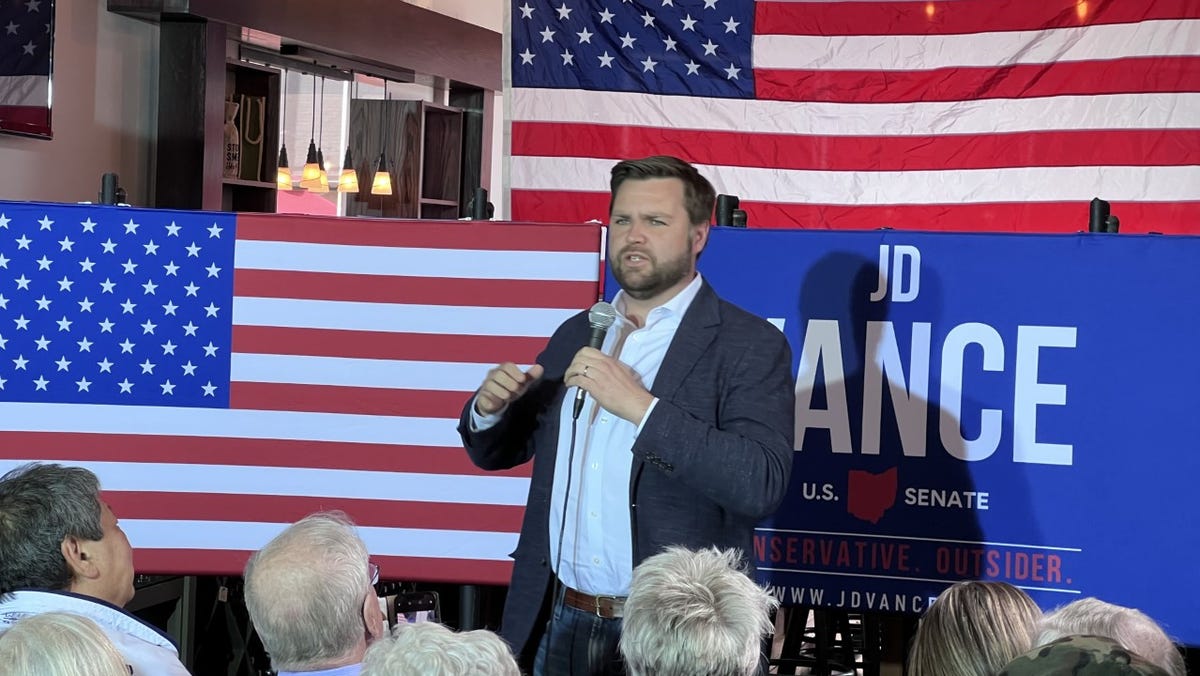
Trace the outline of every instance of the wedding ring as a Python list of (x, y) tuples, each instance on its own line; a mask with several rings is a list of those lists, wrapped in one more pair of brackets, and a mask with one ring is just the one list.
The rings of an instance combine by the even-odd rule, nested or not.
[(588, 371), (589, 365), (585, 365), (582, 374), (584, 378), (588, 377)]

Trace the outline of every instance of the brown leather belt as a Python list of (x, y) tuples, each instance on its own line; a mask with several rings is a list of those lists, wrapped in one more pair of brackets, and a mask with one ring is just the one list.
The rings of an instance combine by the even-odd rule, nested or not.
[(567, 606), (590, 613), (606, 619), (622, 618), (626, 597), (612, 596), (594, 596), (564, 586), (564, 602)]

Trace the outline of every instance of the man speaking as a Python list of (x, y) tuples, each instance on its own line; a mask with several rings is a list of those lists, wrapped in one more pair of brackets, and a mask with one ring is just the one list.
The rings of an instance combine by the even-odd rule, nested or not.
[(737, 548), (751, 553), (754, 524), (775, 510), (784, 497), (791, 471), (794, 430), (794, 390), (790, 349), (782, 333), (762, 319), (720, 299), (696, 271), (696, 262), (707, 240), (715, 199), (714, 187), (688, 163), (670, 156), (620, 162), (612, 169), (608, 263), (621, 288), (612, 305), (577, 314), (560, 326), (528, 372), (509, 362), (494, 367), (462, 412), (459, 429), (472, 462), (487, 470), (506, 469), (536, 458), (501, 631), (527, 667), (532, 660), (534, 674), (624, 674), (618, 653), (622, 608), (635, 565), (669, 546)]

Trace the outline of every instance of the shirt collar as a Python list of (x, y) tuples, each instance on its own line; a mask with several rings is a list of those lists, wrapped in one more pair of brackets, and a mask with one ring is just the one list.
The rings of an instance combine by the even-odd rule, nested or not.
[[(669, 317), (681, 317), (688, 309), (698, 294), (702, 284), (702, 276), (698, 271), (692, 281), (678, 293), (666, 302), (650, 310), (646, 317), (644, 327), (649, 328), (652, 324)], [(627, 295), (623, 288), (614, 297), (613, 304), (618, 314), (618, 319), (625, 324), (629, 322), (626, 316)]]
[(361, 663), (323, 670), (304, 672), (290, 672), (282, 671), (278, 672), (277, 676), (357, 676), (361, 673), (362, 667)]
[(129, 612), (102, 599), (65, 590), (31, 588), (13, 591), (0, 597), (4, 599), (3, 605), (8, 609), (15, 610), (26, 607), (37, 612), (69, 612), (86, 616), (103, 625), (137, 637), (149, 643), (171, 649), (178, 652), (178, 648), (173, 638), (161, 630)]

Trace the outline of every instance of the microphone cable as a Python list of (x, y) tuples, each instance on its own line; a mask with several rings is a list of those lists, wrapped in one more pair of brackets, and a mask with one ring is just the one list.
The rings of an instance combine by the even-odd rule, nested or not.
[[(551, 611), (546, 634), (546, 663), (550, 661), (550, 652), (553, 646), (552, 638), (556, 623), (555, 618), (558, 602), (558, 595), (564, 586), (561, 581), (558, 574), (561, 563), (561, 557), (564, 538), (568, 507), (574, 469), (573, 459), (575, 454), (578, 423), (577, 418), (572, 418), (571, 427), (571, 438), (569, 448), (566, 479), (554, 565), (552, 572), (553, 578)], [(565, 606), (565, 591), (563, 602)]]

